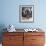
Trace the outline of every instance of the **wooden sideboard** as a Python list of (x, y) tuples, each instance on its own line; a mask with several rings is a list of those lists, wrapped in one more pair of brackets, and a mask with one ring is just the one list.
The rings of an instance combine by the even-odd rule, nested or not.
[(45, 39), (44, 35), (45, 37), (44, 33), (45, 34), (44, 32), (3, 32), (3, 40), (2, 45), (5, 46), (44, 46), (44, 40), (45, 42), (44, 38)]

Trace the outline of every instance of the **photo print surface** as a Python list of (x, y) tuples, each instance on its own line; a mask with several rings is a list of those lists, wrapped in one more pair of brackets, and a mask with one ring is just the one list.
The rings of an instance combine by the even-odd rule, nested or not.
[(20, 8), (20, 22), (33, 22), (34, 20), (33, 21), (34, 15), (34, 9), (33, 5), (28, 6), (30, 5), (21, 5)]

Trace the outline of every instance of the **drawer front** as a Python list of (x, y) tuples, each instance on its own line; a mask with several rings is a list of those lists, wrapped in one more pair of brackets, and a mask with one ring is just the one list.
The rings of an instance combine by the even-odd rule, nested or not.
[(24, 36), (24, 46), (44, 46), (44, 36)]
[(32, 36), (32, 44), (44, 44), (44, 36)]
[(4, 32), (3, 35), (3, 43), (2, 41), (3, 45), (4, 46), (23, 46), (23, 32)]
[(45, 46), (42, 44), (32, 44), (32, 46)]
[(23, 36), (23, 32), (4, 32), (3, 35), (6, 36)]
[(21, 36), (4, 36), (3, 41), (3, 46), (7, 46), (5, 45), (12, 46), (23, 46), (23, 37)]
[(23, 46), (23, 44), (2, 44), (2, 46)]
[(28, 36), (24, 36), (24, 46), (31, 46), (32, 42), (32, 39), (31, 41), (32, 37)]
[(35, 36), (42, 36), (40, 35), (44, 36), (46, 34), (43, 32), (26, 32), (25, 31), (24, 36), (32, 36), (30, 35)]
[(4, 44), (3, 42), (2, 46), (17, 46), (14, 44)]
[(7, 43), (5, 44), (10, 43), (19, 42), (17, 41), (21, 42), (23, 40), (23, 36), (4, 36), (3, 39), (3, 43)]

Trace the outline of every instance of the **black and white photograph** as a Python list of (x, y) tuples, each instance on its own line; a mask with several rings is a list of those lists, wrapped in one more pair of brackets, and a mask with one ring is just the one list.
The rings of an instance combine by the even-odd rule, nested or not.
[(20, 5), (20, 9), (19, 7), (20, 11), (19, 9), (20, 17), (19, 18), (20, 22), (33, 22), (34, 20), (34, 5)]

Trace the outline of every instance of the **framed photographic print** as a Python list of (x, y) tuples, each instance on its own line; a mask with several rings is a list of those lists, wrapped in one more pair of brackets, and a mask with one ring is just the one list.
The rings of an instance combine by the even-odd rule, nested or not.
[(19, 8), (19, 13), (20, 17), (19, 15), (19, 21), (22, 22), (34, 22), (34, 5), (20, 5)]

